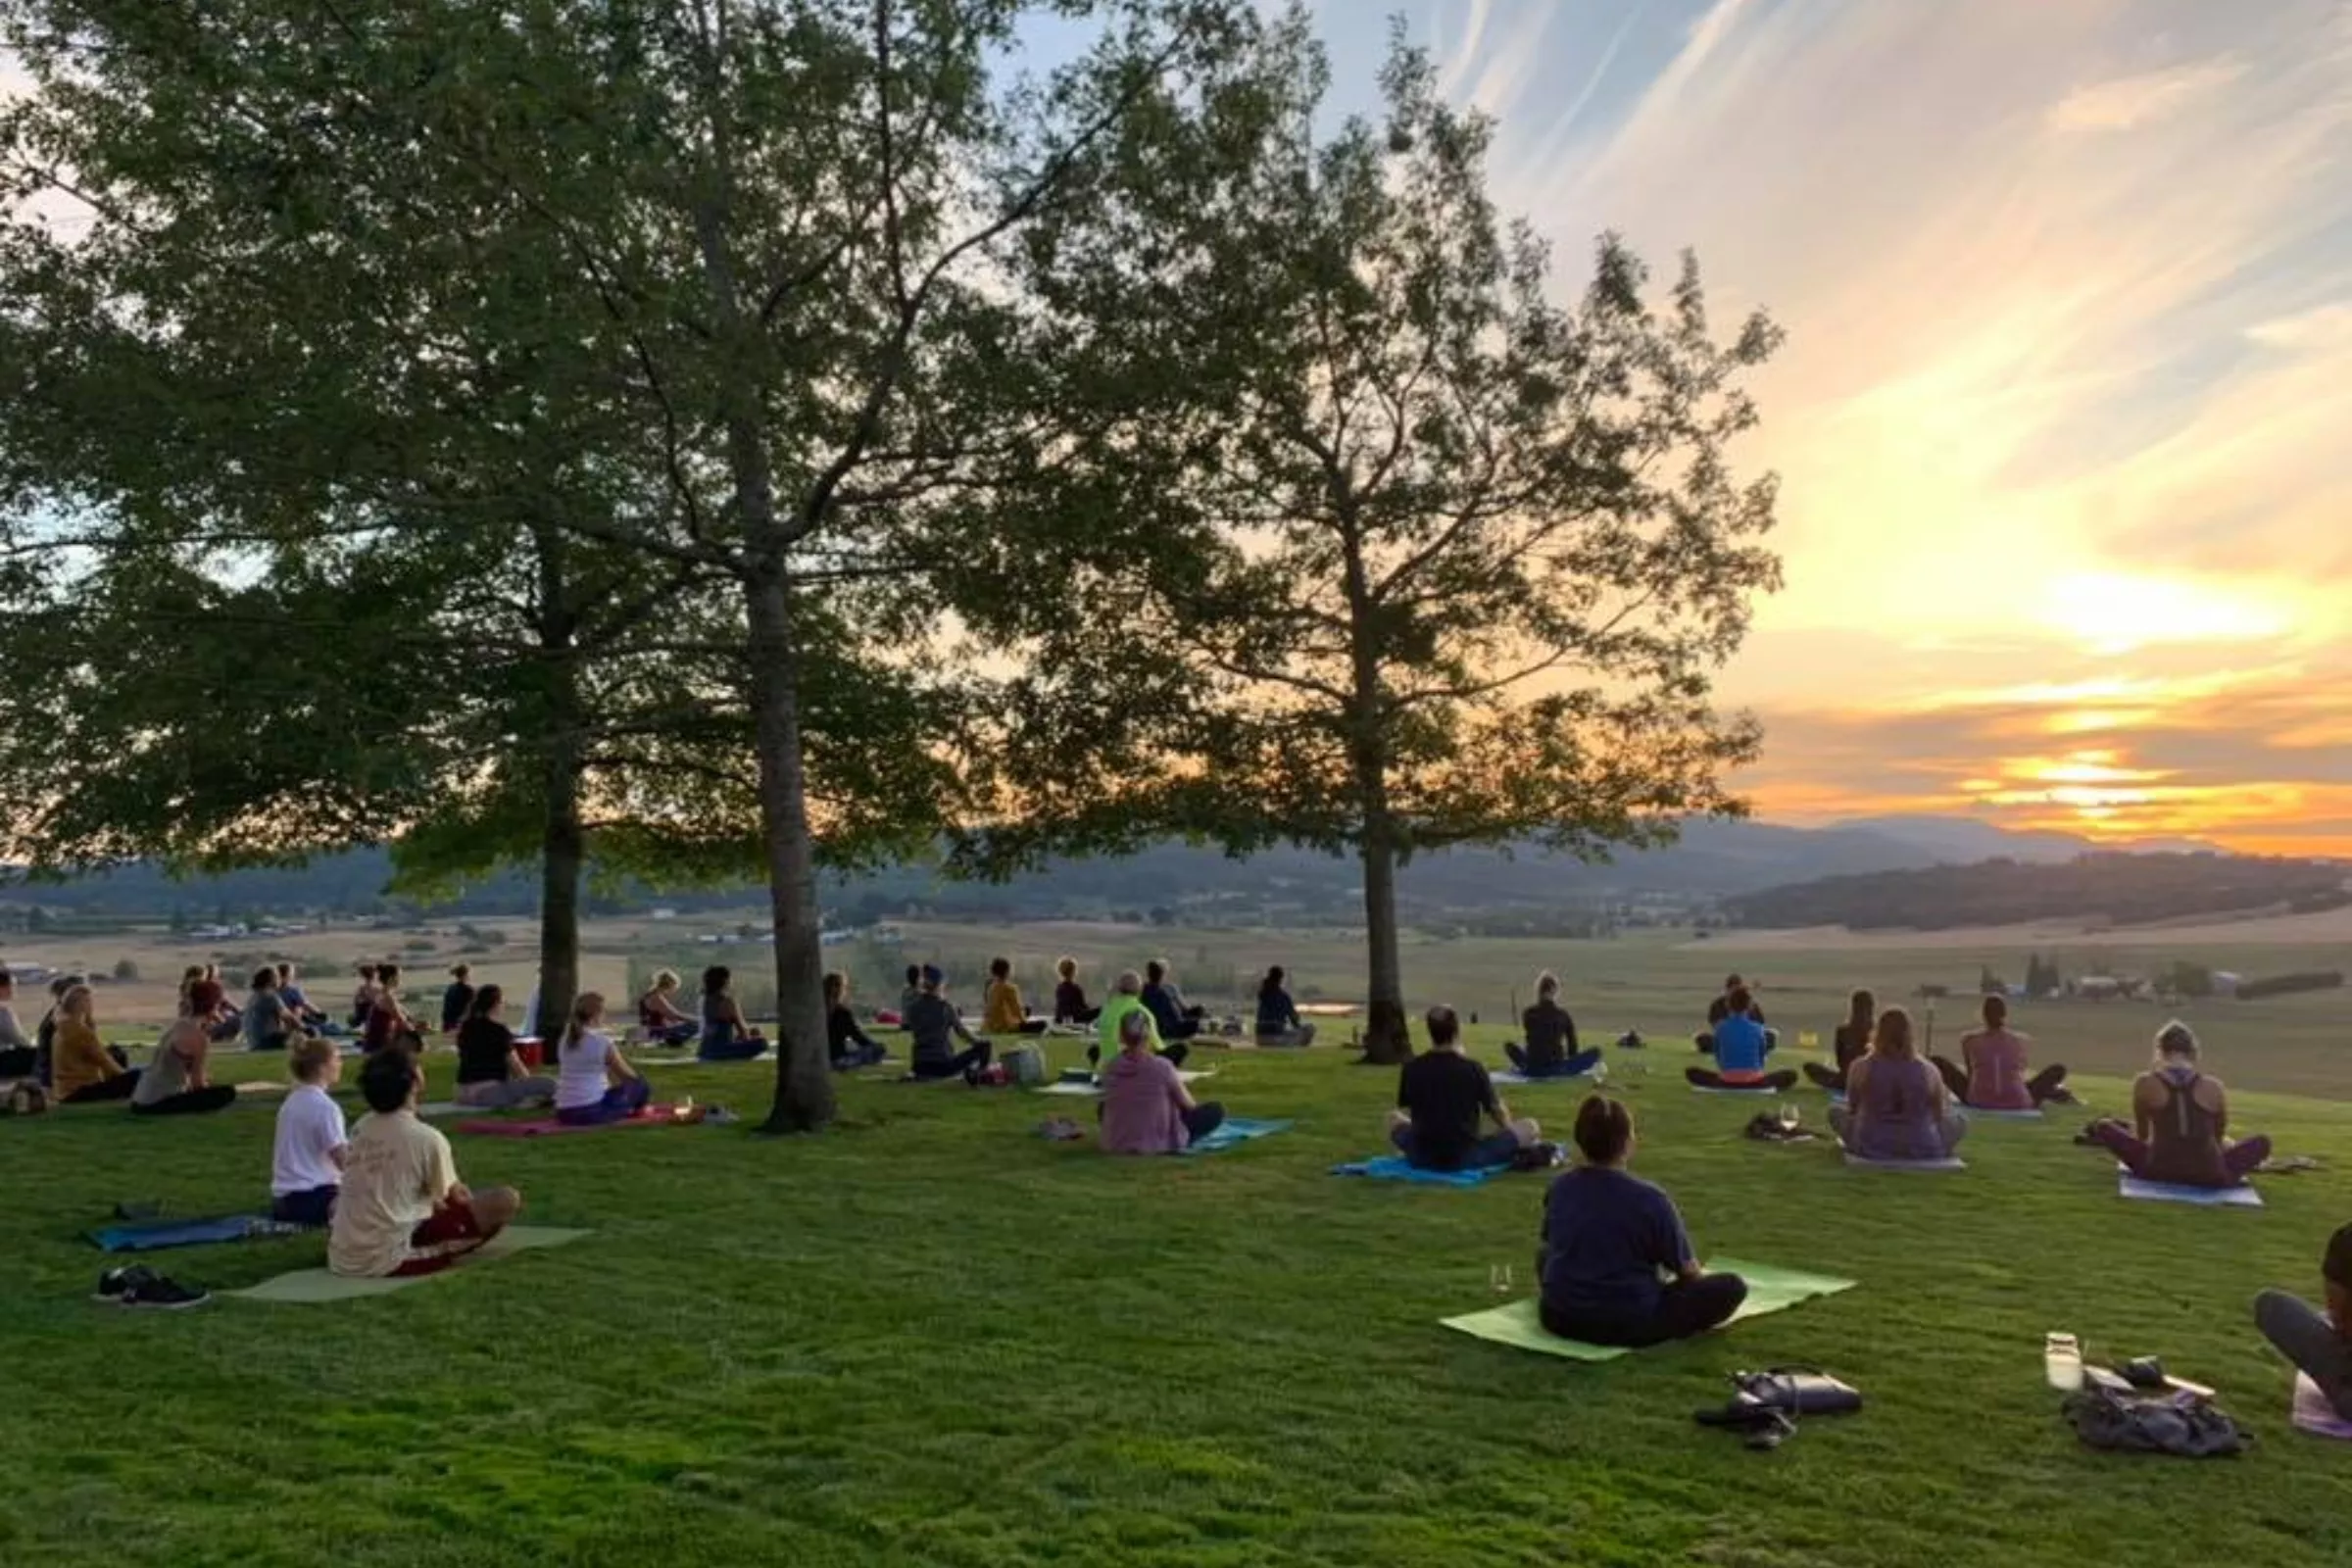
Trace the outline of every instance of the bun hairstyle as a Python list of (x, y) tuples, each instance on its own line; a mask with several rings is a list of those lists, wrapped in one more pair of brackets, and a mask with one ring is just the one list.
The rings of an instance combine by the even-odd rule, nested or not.
[(2199, 1047), (2193, 1031), (2183, 1022), (2176, 1019), (2169, 1022), (2158, 1034), (2155, 1041), (2156, 1053), (2159, 1057), (2170, 1055), (2194, 1060), (2198, 1058)]
[(1634, 1120), (1623, 1102), (1598, 1095), (1588, 1096), (1579, 1107), (1574, 1123), (1572, 1136), (1579, 1150), (1593, 1164), (1612, 1164), (1622, 1159), (1632, 1141)]

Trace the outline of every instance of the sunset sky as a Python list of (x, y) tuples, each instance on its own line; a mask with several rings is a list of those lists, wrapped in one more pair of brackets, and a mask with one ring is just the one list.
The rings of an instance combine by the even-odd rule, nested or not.
[[(1757, 386), (1766, 421), (1745, 459), (1781, 471), (1788, 590), (1768, 605), (1724, 689), (1767, 717), (1767, 760), (1746, 780), (1762, 815), (1793, 822), (1886, 810), (1984, 811), (1999, 821), (2127, 838), (2190, 836), (2246, 849), (2352, 855), (2352, 5), (2328, 0), (1403, 0), (1409, 25), (1440, 56), (1450, 91), (1500, 118), (1495, 194), (1554, 238), (1568, 287), (1596, 229), (1619, 228), (1660, 268), (1694, 246), (1721, 318), (1761, 304), (1789, 330), (1788, 346)], [(1382, 51), (1389, 4), (1322, 0), (1318, 17), (1346, 90), (1359, 94)]]

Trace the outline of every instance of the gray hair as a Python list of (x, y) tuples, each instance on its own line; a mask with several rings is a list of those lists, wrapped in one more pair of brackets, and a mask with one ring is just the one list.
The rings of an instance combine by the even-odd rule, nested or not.
[(1148, 1011), (1140, 1008), (1126, 1014), (1121, 1018), (1118, 1029), (1119, 1041), (1124, 1048), (1148, 1043), (1152, 1032), (1153, 1020)]
[(1143, 986), (1142, 976), (1132, 969), (1122, 972), (1117, 978), (1114, 989), (1118, 994), (1130, 996), (1139, 996)]

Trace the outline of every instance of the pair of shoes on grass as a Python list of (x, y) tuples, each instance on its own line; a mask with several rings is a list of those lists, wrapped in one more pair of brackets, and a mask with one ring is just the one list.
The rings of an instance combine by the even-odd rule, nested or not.
[(108, 1270), (101, 1278), (94, 1299), (127, 1307), (168, 1310), (185, 1309), (203, 1304), (210, 1299), (209, 1293), (181, 1285), (156, 1273), (142, 1264)]

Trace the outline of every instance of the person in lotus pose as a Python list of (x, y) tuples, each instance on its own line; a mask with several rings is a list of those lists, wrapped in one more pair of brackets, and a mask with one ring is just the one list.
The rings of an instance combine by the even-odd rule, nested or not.
[(650, 1044), (667, 1047), (681, 1046), (696, 1041), (700, 1031), (698, 1023), (677, 1006), (675, 999), (681, 981), (675, 972), (663, 968), (654, 975), (648, 988), (637, 1000), (638, 1020)]
[(2135, 1079), (2132, 1092), (2133, 1127), (2111, 1118), (2093, 1123), (2087, 1134), (2136, 1176), (2159, 1183), (2205, 1188), (2237, 1186), (2270, 1156), (2271, 1140), (2259, 1136), (2233, 1142), (2228, 1138), (2229, 1106), (2225, 1085), (2200, 1069), (2198, 1041), (2188, 1027), (2176, 1019), (2157, 1035), (2155, 1066)]
[[(1396, 1107), (1390, 1114), (1390, 1138), (1396, 1151), (1416, 1168), (1446, 1172), (1511, 1164), (1522, 1149), (1532, 1147), (1541, 1139), (1540, 1125), (1532, 1119), (1514, 1119), (1495, 1092), (1486, 1067), (1462, 1053), (1458, 1015), (1450, 1006), (1433, 1006), (1425, 1017), (1431, 1048), (1405, 1064), (1399, 1074)], [(1496, 1131), (1481, 1136), (1486, 1120), (1491, 1120)]]
[(410, 1276), (438, 1272), (477, 1250), (510, 1224), (522, 1207), (520, 1195), (508, 1186), (472, 1192), (460, 1181), (449, 1140), (416, 1114), (425, 1079), (412, 1052), (396, 1045), (369, 1054), (360, 1067), (361, 1093), (370, 1109), (354, 1130), (347, 1149), (331, 1221), (327, 1257), (333, 1273), (349, 1277)]
[(154, 1115), (204, 1113), (224, 1109), (237, 1099), (235, 1086), (209, 1082), (210, 1023), (221, 1003), (221, 989), (218, 982), (201, 978), (189, 986), (179, 1018), (163, 1034), (151, 1062), (141, 1073), (129, 1099), (133, 1114)]
[(1296, 1048), (1311, 1046), (1315, 1036), (1314, 1024), (1302, 1020), (1286, 987), (1287, 973), (1281, 966), (1271, 966), (1261, 982), (1257, 997), (1254, 1024), (1255, 1043), (1261, 1047)]
[(2075, 1098), (2065, 1087), (2067, 1068), (2056, 1063), (2029, 1076), (2030, 1039), (2008, 1028), (2008, 1001), (2000, 995), (1985, 995), (1981, 1004), (1984, 1029), (1964, 1035), (1960, 1043), (1961, 1062), (1938, 1056), (1930, 1058), (1954, 1096), (1970, 1107), (1994, 1110), (2028, 1110), (2047, 1102), (2072, 1103)]
[(341, 1054), (334, 1043), (306, 1035), (290, 1050), (289, 1066), (295, 1086), (278, 1106), (273, 1137), (271, 1217), (283, 1222), (318, 1228), (329, 1224), (347, 1155), (348, 1132), (343, 1112), (330, 1096), (341, 1074)]
[(1633, 1118), (1623, 1103), (1594, 1095), (1581, 1104), (1572, 1130), (1579, 1162), (1553, 1181), (1545, 1197), (1538, 1269), (1541, 1322), (1550, 1334), (1590, 1344), (1639, 1348), (1704, 1333), (1729, 1321), (1745, 1299), (1748, 1286), (1737, 1275), (1702, 1270), (1676, 1206), (1663, 1191), (1625, 1169), (1636, 1147)]
[(1833, 1039), (1835, 1068), (1812, 1062), (1804, 1063), (1803, 1071), (1810, 1081), (1836, 1095), (1844, 1095), (1847, 1091), (1851, 1066), (1867, 1054), (1877, 1015), (1875, 994), (1868, 990), (1856, 990), (1850, 998), (1848, 1018), (1837, 1027)]
[(1101, 1145), (1106, 1152), (1125, 1154), (1177, 1153), (1215, 1130), (1226, 1117), (1221, 1103), (1196, 1103), (1174, 1063), (1153, 1050), (1152, 1019), (1141, 1009), (1127, 1013), (1120, 1026), (1120, 1052), (1102, 1070), (1103, 1097), (1101, 1115)]
[(1050, 1026), (1050, 1019), (1029, 1017), (1020, 992), (1012, 977), (1012, 966), (1009, 959), (1001, 956), (991, 960), (990, 981), (984, 992), (983, 1031), (989, 1035), (1004, 1034), (1035, 1035), (1044, 1033)]
[(1506, 1044), (1503, 1049), (1516, 1069), (1528, 1078), (1574, 1077), (1592, 1071), (1602, 1055), (1597, 1048), (1580, 1051), (1574, 1019), (1558, 1002), (1559, 982), (1553, 974), (1544, 971), (1537, 978), (1536, 1001), (1521, 1015), (1526, 1045)]
[(458, 1031), (457, 1102), (469, 1106), (499, 1109), (553, 1102), (559, 1087), (556, 1079), (531, 1073), (516, 1052), (515, 1035), (502, 1020), (503, 987), (487, 983), (476, 990)]
[(1831, 1125), (1848, 1152), (1866, 1159), (1896, 1161), (1931, 1161), (1950, 1157), (1968, 1128), (1966, 1118), (1951, 1107), (1946, 1085), (1931, 1063), (1921, 1058), (1915, 1048), (1912, 1018), (1904, 1009), (1892, 1008), (1880, 1015), (1867, 1055), (1855, 1064), (1850, 1075), (1847, 1104), (1830, 1108)]
[(832, 1068), (836, 1071), (851, 1071), (881, 1063), (887, 1056), (887, 1049), (866, 1034), (848, 1004), (849, 981), (845, 974), (834, 972), (823, 976), (822, 989), (827, 1017), (828, 1050)]
[(559, 1070), (555, 1099), (557, 1120), (567, 1125), (591, 1126), (628, 1119), (644, 1109), (651, 1100), (651, 1086), (617, 1050), (610, 1035), (603, 1032), (604, 999), (599, 993), (587, 992), (577, 998), (558, 1051)]
[(1687, 1080), (1699, 1088), (1782, 1091), (1793, 1086), (1798, 1076), (1794, 1070), (1765, 1071), (1765, 1062), (1774, 1043), (1744, 989), (1733, 992), (1725, 1017), (1714, 1026), (1711, 1044), (1716, 1065), (1712, 1069), (1696, 1067), (1686, 1069)]
[(702, 1030), (697, 1055), (699, 1060), (717, 1062), (755, 1059), (765, 1053), (768, 1043), (749, 1025), (731, 990), (731, 970), (724, 966), (710, 966), (703, 974)]
[(2325, 1311), (2286, 1292), (2265, 1291), (2256, 1298), (2254, 1310), (2257, 1326), (2266, 1339), (2318, 1387), (2339, 1418), (2352, 1422), (2352, 1223), (2333, 1232), (2322, 1260)]
[[(911, 1074), (917, 1078), (945, 1078), (961, 1076), (974, 1085), (993, 1060), (993, 1045), (971, 1034), (945, 994), (945, 973), (935, 965), (923, 965), (918, 972), (918, 993), (906, 1020), (911, 1039)], [(967, 1048), (961, 1052), (955, 1050), (958, 1040)]]
[(1078, 981), (1078, 963), (1074, 957), (1063, 956), (1055, 963), (1058, 980), (1055, 991), (1054, 1023), (1084, 1025), (1096, 1022), (1101, 1012), (1100, 1007), (1089, 1004), (1084, 989)]

